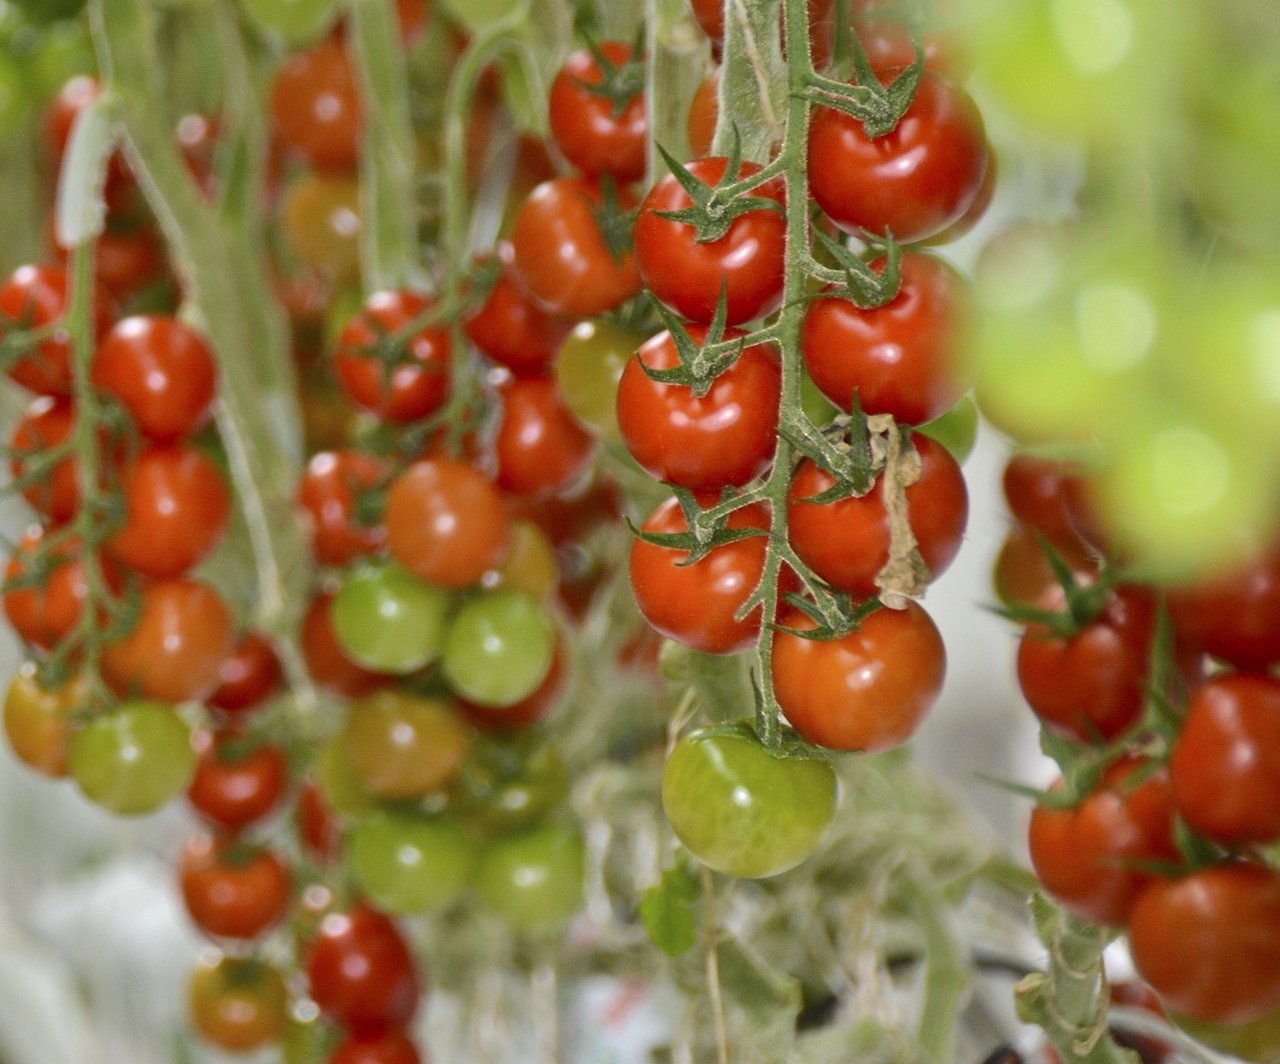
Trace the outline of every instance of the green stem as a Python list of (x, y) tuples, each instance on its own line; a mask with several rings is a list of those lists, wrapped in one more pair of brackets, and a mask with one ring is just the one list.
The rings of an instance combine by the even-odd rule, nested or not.
[(729, 1064), (731, 1059), (722, 989), (720, 979), (717, 938), (718, 934), (715, 909), (715, 888), (714, 875), (708, 867), (701, 866), (700, 874), (705, 910), (706, 961), (706, 978), (713, 1019), (717, 1052), (717, 1064)]
[(956, 1022), (970, 983), (970, 971), (965, 954), (951, 924), (949, 906), (935, 883), (922, 871), (909, 868), (906, 872), (909, 906), (924, 937), (925, 951), (924, 1001), (919, 1024), (919, 1042), (928, 1059), (936, 1064), (944, 1064), (955, 1059), (954, 1035)]

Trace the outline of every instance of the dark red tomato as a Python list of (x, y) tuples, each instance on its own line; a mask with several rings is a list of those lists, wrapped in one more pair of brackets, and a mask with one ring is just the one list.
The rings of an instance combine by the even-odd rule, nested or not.
[(48, 650), (72, 633), (79, 623), (89, 593), (79, 540), (66, 540), (36, 561), (44, 536), (41, 526), (31, 526), (25, 533), (10, 557), (5, 570), (5, 578), (9, 583), (40, 572), (41, 578), (34, 583), (13, 587), (3, 593), (3, 607), (10, 624), (21, 638), (38, 647)]
[[(693, 225), (658, 216), (664, 212), (680, 211), (692, 205), (689, 195), (672, 174), (660, 179), (644, 198), (635, 226), (635, 248), (641, 276), (652, 294), (684, 317), (700, 322), (711, 322), (724, 287), (728, 324), (739, 324), (775, 311), (782, 298), (786, 226), (781, 208), (785, 188), (780, 180), (771, 180), (753, 190), (751, 195), (777, 202), (779, 210), (762, 208), (739, 215), (732, 221), (726, 234), (718, 240), (699, 243)], [(724, 177), (729, 160), (713, 155), (687, 164), (687, 170), (698, 180), (712, 187)], [(743, 162), (737, 177), (748, 177), (760, 170), (758, 164)]]
[[(604, 208), (604, 195), (599, 183), (583, 178), (559, 178), (539, 184), (522, 203), (515, 220), (512, 236), (517, 278), (534, 303), (547, 313), (576, 318), (594, 317), (620, 305), (640, 290), (641, 283), (628, 232), (619, 233), (613, 246), (606, 239), (599, 216)], [(621, 211), (629, 210), (634, 202), (625, 189), (618, 193)]]
[(275, 129), (281, 141), (318, 171), (353, 171), (357, 168), (361, 139), (362, 105), (354, 71), (342, 41), (327, 40), (311, 48), (293, 53), (277, 74), (271, 92), (270, 106)]
[(328, 1059), (328, 1064), (422, 1064), (423, 1059), (411, 1039), (403, 1030), (394, 1029), (361, 1034), (349, 1034)]
[(187, 794), (190, 803), (203, 819), (222, 828), (234, 832), (267, 816), (277, 807), (288, 785), (289, 773), (287, 760), (279, 747), (263, 744), (247, 750), (239, 748), (244, 740), (233, 733), (203, 734), (197, 744), (199, 760)]
[(1129, 923), (1130, 950), (1139, 973), (1159, 994), (1168, 1008), (1198, 1019), (1222, 1023), (1247, 1023), (1280, 1007), (1280, 873), (1253, 863), (1230, 862), (1193, 872), (1181, 878), (1157, 880), (1140, 895), (1131, 912)]
[(307, 855), (322, 865), (328, 865), (337, 855), (341, 840), (341, 832), (333, 810), (324, 798), (320, 788), (312, 781), (306, 781), (298, 794), (296, 812), (299, 839)]
[(568, 685), (568, 675), (562, 638), (558, 633), (553, 656), (547, 675), (533, 692), (520, 701), (504, 707), (484, 706), (458, 698), (457, 705), (459, 712), (469, 721), (485, 731), (496, 732), (525, 729), (547, 718), (561, 702)]
[[(645, 175), (648, 128), (647, 115), (643, 91), (617, 102), (591, 89), (605, 82), (605, 75), (592, 50), (583, 49), (570, 54), (552, 82), (548, 105), (551, 137), (566, 159), (586, 175), (593, 177), (608, 174), (623, 185), (638, 180)], [(610, 63), (621, 70), (634, 61), (630, 45), (615, 41), (601, 41), (597, 47)]]
[(484, 573), (500, 564), (507, 548), (510, 521), (502, 495), (488, 479), (472, 467), (452, 459), (438, 458), (419, 461), (410, 466), (391, 483), (385, 514), (390, 552), (398, 561), (424, 581), (444, 587), (459, 588), (474, 584)]
[(1017, 659), (1017, 676), (1024, 697), (1042, 722), (1060, 733), (1088, 743), (1113, 739), (1136, 723), (1142, 714), (1149, 657), (1156, 613), (1150, 593), (1140, 587), (1119, 587), (1109, 598), (1102, 613), (1072, 636), (1060, 637), (1041, 624), (1029, 624), (1020, 641)]
[(202, 336), (179, 319), (166, 315), (139, 315), (117, 322), (100, 344), (93, 359), (92, 380), (100, 390), (118, 399), (129, 412), (141, 432), (155, 442), (171, 443), (199, 431), (208, 422), (217, 384), (217, 371), (213, 355)]
[(546, 314), (526, 298), (514, 274), (514, 251), (509, 241), (501, 241), (494, 252), (501, 265), (501, 271), (483, 304), (464, 321), (464, 330), (473, 343), (490, 358), (509, 369), (517, 376), (541, 376), (549, 368), (561, 343), (568, 331), (568, 324)]
[(218, 686), (206, 699), (207, 705), (231, 713), (240, 714), (258, 707), (275, 693), (281, 680), (281, 664), (271, 644), (263, 635), (250, 632), (243, 635), (220, 669)]
[[(32, 401), (16, 427), (11, 440), (11, 470), (15, 479), (22, 477), (45, 458), (47, 454), (67, 440), (74, 432), (74, 412), (71, 402), (63, 397), (41, 396)], [(74, 455), (67, 455), (22, 489), (22, 494), (31, 506), (57, 523), (68, 521), (80, 506), (79, 465)]]
[[(837, 480), (806, 457), (797, 468), (788, 492), (788, 536), (798, 555), (827, 583), (862, 600), (878, 593), (876, 577), (890, 561), (891, 523), (884, 495), (883, 475), (866, 495), (827, 503), (806, 502), (834, 486)], [(934, 580), (945, 570), (959, 551), (967, 521), (968, 501), (964, 478), (957, 463), (940, 443), (917, 433), (912, 439), (921, 460), (920, 479), (905, 489), (909, 521), (923, 559)]]
[(379, 345), (387, 346), (386, 336), (403, 328), (432, 307), (431, 301), (408, 291), (382, 291), (368, 297), (361, 312), (342, 329), (334, 355), (334, 369), (344, 390), (355, 403), (389, 421), (406, 422), (423, 418), (436, 411), (449, 395), (451, 344), (448, 328), (431, 326), (413, 333), (403, 345), (387, 352), (392, 362), (380, 357)]
[(497, 484), (504, 491), (518, 495), (554, 495), (569, 489), (582, 480), (590, 467), (595, 453), (595, 438), (584, 429), (564, 404), (553, 378), (545, 377), (515, 380), (500, 391), (501, 415), (494, 444), (497, 460)]
[(810, 631), (817, 625), (800, 610), (791, 609), (780, 618), (773, 640), (773, 676), (775, 697), (788, 721), (809, 741), (830, 749), (876, 753), (901, 745), (913, 735), (940, 693), (945, 673), (945, 649), (936, 625), (922, 607), (910, 601), (903, 610), (883, 608), (870, 615), (855, 632), (831, 641), (814, 641), (783, 630)]
[(1072, 475), (1061, 462), (1026, 454), (1015, 454), (1006, 463), (1002, 477), (1003, 494), (1014, 519), (1037, 531), (1060, 552), (1076, 557), (1084, 556), (1086, 549), (1068, 513), (1066, 498), (1066, 482)]
[(1280, 836), (1280, 680), (1263, 673), (1217, 675), (1194, 690), (1169, 762), (1178, 810), (1190, 826), (1225, 846), (1269, 842)]
[(203, 452), (188, 444), (146, 447), (128, 459), (120, 473), (120, 484), (125, 506), (125, 523), (106, 543), (107, 551), (119, 562), (144, 575), (160, 578), (177, 577), (187, 572), (211, 551), (223, 535), (230, 517), (231, 498), (221, 472)]
[[(767, 537), (762, 534), (724, 544), (692, 564), (686, 564), (688, 552), (650, 544), (638, 539), (633, 543), (630, 559), (630, 580), (638, 608), (647, 621), (666, 637), (708, 654), (736, 653), (753, 645), (760, 630), (761, 611), (758, 607), (741, 620), (735, 616), (761, 580), (764, 571)], [(676, 498), (662, 503), (645, 522), (642, 530), (659, 534), (684, 533), (689, 528)], [(769, 528), (768, 512), (762, 505), (754, 504), (736, 510), (728, 519), (729, 529)], [(705, 496), (700, 500), (705, 507), (715, 502), (715, 496)]]
[[(679, 355), (670, 333), (665, 331), (647, 341), (627, 363), (618, 386), (617, 415), (622, 440), (635, 460), (653, 477), (695, 490), (745, 484), (769, 468), (776, 444), (776, 426), (781, 390), (781, 369), (774, 350), (765, 344), (746, 347), (736, 361), (716, 379), (704, 396), (698, 397), (690, 387), (653, 381), (642, 369), (665, 370), (679, 366)], [(707, 329), (691, 324), (687, 332), (697, 345), (705, 340)], [(739, 330), (727, 330), (726, 340), (743, 335)]]
[(986, 214), (994, 200), (998, 185), (999, 169), (998, 156), (989, 147), (987, 164), (978, 193), (958, 219), (921, 243), (927, 246), (941, 246), (958, 240), (973, 230)]
[(231, 615), (219, 595), (206, 583), (180, 578), (158, 581), (141, 588), (140, 607), (137, 622), (129, 633), (103, 646), (101, 660), (103, 676), (116, 691), (133, 697), (171, 702), (204, 699), (217, 685), (222, 664), (234, 648), (234, 632)]
[(366, 523), (357, 519), (356, 505), (359, 494), (380, 484), (387, 474), (386, 466), (377, 458), (357, 450), (322, 451), (311, 458), (303, 474), (299, 491), (299, 501), (305, 513), (313, 552), (317, 562), (323, 565), (346, 566), (357, 558), (377, 552), (386, 542), (386, 527), (381, 523)]
[(424, 990), (412, 952), (391, 919), (361, 903), (345, 912), (333, 912), (324, 918), (308, 950), (305, 963), (312, 998), (329, 1017), (357, 1033), (404, 1025), (414, 1014)]
[[(24, 265), (15, 270), (0, 287), (0, 339), (12, 328), (35, 329), (61, 321), (68, 305), (69, 285), (66, 271), (56, 265)], [(71, 345), (68, 337), (59, 330), (32, 346), (31, 350), (10, 367), (7, 372), (14, 381), (31, 391), (41, 394), (66, 395), (71, 391)], [(92, 298), (94, 335), (100, 338), (110, 325), (111, 310), (108, 296), (96, 287)]]
[(1044, 887), (1069, 911), (1085, 920), (1120, 927), (1124, 925), (1135, 899), (1156, 876), (1140, 865), (1181, 863), (1173, 833), (1174, 811), (1168, 772), (1139, 759), (1128, 758), (1110, 765), (1098, 787), (1071, 808), (1036, 807), (1030, 819), (1029, 842), (1031, 861)]
[(396, 677), (363, 668), (348, 657), (337, 638), (332, 622), (331, 609), (334, 596), (333, 592), (320, 592), (312, 601), (304, 617), (301, 636), (302, 650), (309, 672), (316, 683), (336, 694), (349, 698), (356, 698), (395, 682)]
[(828, 216), (847, 232), (891, 233), (899, 242), (910, 243), (931, 237), (961, 218), (979, 193), (988, 161), (988, 149), (981, 114), (965, 90), (939, 75), (925, 71), (913, 101), (893, 132), (870, 141), (860, 121), (832, 108), (818, 107), (813, 114), (808, 145), (810, 191)]
[[(967, 282), (956, 270), (935, 256), (906, 252), (901, 261), (901, 287), (895, 298), (879, 308), (864, 310), (848, 299), (828, 297), (813, 301), (805, 315), (801, 333), (801, 349), (806, 368), (822, 393), (842, 410), (850, 410), (855, 390), (865, 414), (890, 414), (901, 423), (916, 425), (932, 420), (951, 408), (969, 387), (970, 296)], [(871, 265), (880, 273), (885, 263), (882, 258)]]
[(1263, 669), (1280, 661), (1280, 545), (1278, 541), (1259, 557), (1222, 576), (1192, 586), (1171, 589), (1168, 595), (1170, 617), (1180, 637), (1188, 643), (1215, 657), (1243, 669)]
[(278, 923), (287, 910), (292, 886), (292, 877), (285, 863), (273, 852), (241, 843), (220, 841), (200, 832), (186, 842), (179, 866), (179, 882), (186, 907), (195, 925), (207, 934), (218, 937), (245, 939), (256, 938)]

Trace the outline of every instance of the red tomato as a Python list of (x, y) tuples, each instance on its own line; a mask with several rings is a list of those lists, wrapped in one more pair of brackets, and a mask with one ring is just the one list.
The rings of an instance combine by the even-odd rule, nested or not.
[[(549, 96), (548, 117), (552, 139), (568, 161), (589, 177), (607, 174), (623, 184), (638, 180), (645, 175), (648, 130), (647, 115), (643, 90), (623, 100), (615, 101), (590, 88), (605, 83), (604, 71), (590, 49), (572, 52), (553, 80)], [(634, 61), (630, 45), (615, 41), (601, 41), (598, 50), (617, 68), (624, 68)]]
[(1171, 589), (1168, 595), (1170, 617), (1180, 637), (1192, 645), (1215, 657), (1243, 669), (1263, 669), (1280, 661), (1280, 545), (1278, 541), (1259, 557), (1229, 573), (1192, 586)]
[(510, 369), (517, 376), (539, 376), (546, 372), (568, 330), (568, 325), (543, 312), (526, 298), (514, 274), (514, 251), (509, 241), (501, 241), (494, 252), (501, 263), (501, 270), (484, 303), (464, 321), (464, 330), (473, 343), (488, 357)]
[[(101, 91), (100, 82), (90, 75), (78, 75), (69, 79), (61, 88), (45, 112), (41, 133), (51, 170), (59, 171), (75, 121), (81, 110), (97, 98)], [(137, 187), (121, 153), (115, 150), (109, 160), (104, 194), (109, 209), (114, 212), (136, 210)]]
[(686, 121), (686, 134), (691, 154), (696, 159), (710, 154), (718, 117), (719, 68), (717, 67), (700, 85), (692, 99)]
[[(758, 607), (742, 620), (735, 616), (759, 583), (764, 571), (767, 536), (760, 535), (724, 544), (692, 564), (685, 564), (689, 553), (636, 540), (633, 544), (630, 559), (630, 580), (638, 608), (647, 621), (666, 637), (705, 653), (722, 654), (739, 652), (753, 645), (759, 633), (761, 612)], [(672, 497), (655, 509), (644, 524), (643, 531), (663, 534), (687, 532), (688, 526), (677, 500)], [(730, 529), (769, 528), (768, 512), (762, 505), (754, 504), (736, 510), (727, 520)], [(714, 495), (701, 498), (704, 507), (715, 502)]]
[[(24, 476), (33, 465), (42, 461), (47, 454), (70, 438), (74, 430), (74, 410), (69, 400), (61, 397), (40, 396), (31, 402), (15, 429), (11, 442), (11, 470), (15, 479)], [(57, 523), (65, 522), (75, 514), (80, 502), (79, 465), (74, 455), (69, 454), (23, 488), (21, 493), (31, 506)]]
[[(783, 291), (786, 224), (781, 210), (761, 208), (736, 216), (721, 239), (699, 243), (693, 226), (658, 215), (691, 207), (691, 197), (671, 174), (658, 181), (643, 200), (634, 231), (635, 248), (641, 276), (652, 294), (684, 317), (700, 322), (711, 322), (724, 287), (728, 324), (738, 324), (766, 315), (779, 307)], [(713, 155), (687, 164), (688, 173), (710, 187), (723, 179), (729, 160)], [(754, 189), (750, 194), (783, 205), (784, 189), (781, 180), (774, 179)], [(756, 163), (743, 162), (737, 177), (749, 177), (761, 169)]]
[(199, 431), (209, 420), (217, 383), (217, 371), (213, 355), (202, 336), (177, 318), (166, 315), (140, 315), (120, 320), (101, 342), (94, 356), (91, 379), (100, 390), (120, 400), (132, 417), (141, 432), (155, 442), (170, 443)]
[[(163, 248), (159, 236), (150, 225), (143, 224), (117, 229), (110, 227), (112, 219), (108, 218), (108, 227), (95, 239), (93, 271), (96, 283), (117, 300), (125, 301), (147, 286), (159, 280), (165, 264)], [(58, 243), (51, 215), (49, 229), (49, 245), (59, 261), (65, 264), (68, 258), (68, 250)]]
[(381, 523), (367, 523), (357, 520), (355, 509), (359, 492), (379, 486), (387, 474), (386, 466), (377, 458), (356, 450), (323, 451), (313, 456), (306, 466), (299, 489), (299, 500), (307, 519), (313, 553), (318, 563), (325, 565), (346, 566), (357, 558), (380, 551), (386, 540), (386, 527)]
[(1198, 1019), (1224, 1023), (1246, 1023), (1280, 1007), (1280, 872), (1247, 862), (1230, 862), (1193, 872), (1181, 878), (1158, 880), (1140, 895), (1131, 912), (1129, 923), (1130, 950), (1139, 973), (1159, 994), (1168, 1008)]
[[(901, 287), (895, 298), (879, 308), (864, 310), (848, 299), (828, 297), (813, 301), (805, 315), (801, 333), (801, 349), (806, 368), (820, 390), (841, 409), (850, 410), (855, 390), (863, 411), (869, 415), (890, 414), (901, 423), (916, 425), (932, 420), (951, 408), (969, 387), (968, 353), (971, 311), (968, 284), (954, 268), (934, 256), (906, 252), (901, 261)], [(884, 269), (884, 259), (871, 263), (878, 273)]]
[(297, 823), (299, 839), (307, 855), (322, 865), (330, 864), (337, 855), (341, 840), (341, 832), (335, 818), (334, 810), (328, 805), (319, 787), (313, 781), (307, 781), (300, 790), (297, 801)]
[(328, 1016), (357, 1033), (377, 1031), (389, 1026), (402, 1026), (415, 1014), (423, 989), (412, 952), (392, 921), (366, 905), (358, 904), (345, 913), (333, 912), (324, 918), (308, 950), (305, 963), (312, 998)]
[[(916, 54), (911, 32), (905, 23), (892, 15), (875, 12), (857, 17), (853, 27), (873, 70), (888, 71), (904, 69), (915, 62)], [(969, 73), (970, 63), (962, 42), (942, 32), (932, 31), (923, 34), (921, 39), (926, 69), (959, 81)]]
[(281, 678), (281, 665), (270, 642), (263, 636), (251, 632), (244, 634), (220, 669), (218, 687), (205, 699), (208, 705), (231, 713), (240, 714), (258, 707), (275, 693)]
[(422, 580), (445, 587), (460, 588), (474, 584), (485, 572), (499, 565), (506, 550), (510, 522), (502, 496), (490, 481), (473, 468), (455, 460), (440, 458), (419, 461), (410, 466), (391, 483), (385, 515), (390, 553)]
[(5, 567), (6, 582), (16, 581), (29, 573), (40, 573), (40, 579), (32, 584), (12, 587), (3, 593), (3, 609), (16, 633), (27, 642), (46, 650), (52, 649), (78, 627), (89, 592), (79, 540), (65, 540), (40, 559), (38, 565), (48, 567), (42, 573), (35, 560), (45, 534), (39, 526), (31, 526), (23, 535)]
[(186, 443), (168, 447), (148, 446), (128, 460), (119, 476), (125, 505), (125, 523), (106, 543), (107, 550), (118, 561), (139, 573), (158, 578), (177, 577), (190, 570), (212, 550), (226, 530), (232, 502), (221, 472), (203, 452)]
[(293, 879), (285, 863), (272, 852), (240, 843), (224, 843), (202, 833), (190, 837), (184, 849), (179, 868), (181, 892), (189, 914), (197, 927), (211, 936), (244, 939), (257, 938), (281, 920), (287, 910)]
[(347, 323), (340, 334), (333, 364), (340, 383), (353, 402), (393, 423), (421, 419), (436, 411), (448, 396), (450, 381), (451, 341), (447, 327), (425, 327), (409, 337), (404, 346), (388, 353), (394, 361), (384, 361), (378, 348), (388, 334), (397, 332), (431, 307), (431, 301), (408, 291), (384, 291), (373, 294), (365, 302), (362, 312)]
[[(15, 270), (0, 287), (0, 339), (11, 328), (35, 329), (60, 321), (68, 307), (69, 283), (65, 270), (56, 265), (24, 265)], [(71, 343), (64, 332), (57, 331), (33, 346), (31, 350), (7, 369), (8, 376), (33, 393), (65, 395), (71, 391)], [(110, 325), (111, 308), (107, 295), (96, 287), (92, 295), (92, 321), (95, 337), (100, 337)]]
[(925, 71), (913, 101), (893, 132), (870, 141), (860, 121), (832, 108), (818, 107), (813, 114), (808, 145), (810, 191), (828, 216), (847, 232), (891, 233), (899, 242), (910, 243), (931, 237), (961, 218), (979, 193), (988, 161), (988, 149), (981, 114), (965, 90), (939, 75)]
[(356, 698), (395, 682), (396, 677), (363, 668), (347, 656), (336, 636), (331, 617), (333, 592), (320, 592), (312, 601), (304, 617), (301, 636), (302, 650), (309, 672), (316, 683), (336, 694), (349, 698)]
[(277, 74), (271, 90), (270, 108), (276, 131), (281, 140), (317, 170), (334, 171), (352, 171), (357, 168), (361, 139), (362, 105), (354, 71), (342, 41), (331, 39), (289, 57)]
[(910, 601), (904, 610), (883, 608), (870, 615), (855, 632), (831, 641), (817, 641), (792, 634), (781, 629), (813, 630), (817, 625), (801, 611), (792, 609), (782, 616), (772, 642), (774, 693), (787, 720), (810, 742), (832, 749), (877, 753), (903, 744), (916, 731), (941, 691), (945, 670), (945, 649), (938, 629), (924, 609)]
[(1015, 454), (1007, 460), (1002, 477), (1002, 489), (1011, 514), (1017, 520), (1044, 536), (1055, 549), (1077, 558), (1085, 555), (1086, 549), (1068, 512), (1066, 496), (1067, 484), (1073, 474), (1060, 462), (1031, 455)]
[(1043, 886), (1072, 914), (1096, 923), (1122, 927), (1138, 894), (1156, 878), (1140, 864), (1181, 863), (1173, 832), (1174, 809), (1168, 773), (1140, 760), (1129, 757), (1110, 766), (1099, 786), (1072, 808), (1035, 807), (1029, 826), (1030, 857)]
[(199, 760), (187, 794), (190, 804), (206, 821), (233, 832), (264, 818), (276, 808), (286, 789), (289, 777), (288, 763), (280, 747), (260, 745), (246, 752), (236, 749), (243, 740), (232, 732), (222, 732), (214, 735), (203, 734), (198, 745)]
[(422, 1058), (411, 1039), (403, 1030), (394, 1029), (361, 1034), (349, 1034), (328, 1059), (328, 1064), (422, 1064)]
[[(805, 502), (836, 485), (836, 479), (806, 457), (797, 468), (788, 491), (788, 536), (798, 555), (826, 582), (863, 600), (880, 592), (875, 578), (890, 561), (891, 531), (882, 475), (868, 494), (828, 503)], [(921, 460), (920, 479), (905, 489), (909, 521), (923, 559), (934, 580), (945, 570), (959, 551), (967, 521), (968, 507), (967, 493), (961, 469), (942, 444), (917, 433), (911, 438)]]
[(1280, 679), (1262, 673), (1221, 675), (1208, 680), (1193, 692), (1169, 763), (1178, 810), (1190, 826), (1225, 846), (1269, 842), (1280, 836)]
[(554, 495), (569, 489), (582, 480), (590, 467), (595, 451), (595, 438), (585, 431), (565, 405), (553, 378), (527, 378), (513, 381), (500, 391), (501, 414), (494, 445), (498, 463), (497, 484), (504, 491), (519, 495)]
[[(993, 584), (1001, 603), (1010, 607), (1030, 605), (1049, 610), (1060, 602), (1061, 586), (1047, 559), (1037, 532), (1023, 524), (1014, 524), (1001, 546), (994, 566)], [(1064, 556), (1078, 585), (1093, 583), (1097, 577), (1096, 563), (1088, 556), (1074, 553)]]
[[(679, 357), (671, 334), (665, 331), (647, 341), (628, 362), (618, 386), (617, 403), (618, 426), (624, 443), (635, 460), (653, 477), (695, 490), (745, 484), (764, 472), (772, 462), (776, 441), (775, 429), (781, 392), (781, 369), (774, 350), (765, 344), (746, 347), (736, 361), (717, 378), (703, 397), (686, 386), (652, 381), (641, 365), (658, 371), (678, 367)], [(690, 325), (687, 331), (696, 344), (704, 343), (707, 332), (704, 326)], [(727, 330), (726, 340), (743, 335), (739, 330)]]
[(172, 702), (202, 699), (217, 686), (221, 665), (234, 648), (232, 617), (219, 595), (203, 582), (180, 578), (158, 581), (143, 587), (140, 592), (140, 609), (136, 624), (127, 634), (103, 646), (101, 660), (103, 676), (116, 691), (140, 698)]
[[(596, 316), (616, 307), (638, 292), (641, 284), (628, 233), (618, 235), (615, 248), (606, 240), (599, 217), (605, 198), (599, 184), (584, 178), (559, 178), (539, 184), (523, 202), (516, 217), (512, 237), (517, 278), (534, 303), (547, 313), (577, 318)], [(625, 189), (619, 191), (620, 208), (626, 212), (633, 202)]]

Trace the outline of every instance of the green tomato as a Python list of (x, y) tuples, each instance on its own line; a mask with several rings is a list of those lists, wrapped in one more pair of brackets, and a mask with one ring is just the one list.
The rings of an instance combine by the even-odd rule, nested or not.
[(568, 826), (552, 824), (495, 840), (482, 853), (476, 872), (475, 887), (482, 900), (515, 930), (525, 932), (550, 930), (562, 925), (578, 912), (584, 902), (585, 846), (579, 831)]
[(280, 37), (287, 45), (295, 47), (315, 41), (330, 28), (336, 19), (338, 11), (338, 0), (239, 0), (243, 10), (258, 26)]
[(513, 740), (488, 739), (478, 742), (473, 748), (456, 781), (454, 793), (467, 817), (486, 832), (503, 833), (528, 827), (540, 821), (564, 799), (568, 791), (568, 777), (563, 761), (553, 745), (535, 738), (521, 736)]
[(931, 421), (918, 427), (916, 431), (928, 436), (940, 443), (949, 451), (958, 464), (963, 464), (972, 452), (976, 442), (978, 430), (978, 413), (976, 404), (971, 397), (965, 396), (951, 408)]
[(462, 894), (470, 884), (476, 861), (475, 847), (458, 823), (452, 820), (399, 812), (378, 812), (361, 821), (349, 834), (344, 847), (345, 860), (357, 885), (380, 908), (397, 915), (424, 913), (443, 908)]
[(491, 708), (514, 705), (536, 690), (548, 673), (554, 656), (556, 636), (553, 622), (545, 606), (530, 594), (514, 589), (500, 588), (480, 595), (465, 604), (454, 617), (446, 638), (442, 662), (443, 675), (452, 689), (465, 699)]
[(377, 799), (363, 785), (359, 776), (347, 753), (342, 737), (338, 735), (324, 744), (316, 758), (315, 769), (316, 782), (325, 801), (335, 812), (351, 816), (359, 816), (369, 813), (377, 807)]
[(396, 562), (361, 568), (348, 578), (333, 601), (332, 616), (335, 633), (345, 652), (357, 663), (375, 671), (404, 674), (418, 670), (438, 657), (443, 647), (447, 616), (451, 605), (451, 594), (446, 590), (422, 581)]
[(743, 878), (762, 878), (777, 875), (798, 866), (817, 849), (835, 815), (838, 781), (828, 760), (777, 757), (746, 731), (693, 733), (680, 739), (668, 760), (662, 778), (662, 801), (665, 814), (677, 837), (696, 859), (716, 871)]
[(156, 811), (185, 791), (193, 776), (197, 761), (188, 727), (170, 704), (152, 701), (129, 701), (110, 712), (95, 717), (72, 741), (69, 752), (70, 774), (84, 794), (99, 806), (121, 815), (138, 815)]
[(647, 337), (634, 331), (603, 321), (588, 320), (578, 323), (562, 344), (554, 361), (557, 385), (567, 407), (593, 434), (602, 438), (617, 439), (616, 395), (619, 381), (630, 357)]

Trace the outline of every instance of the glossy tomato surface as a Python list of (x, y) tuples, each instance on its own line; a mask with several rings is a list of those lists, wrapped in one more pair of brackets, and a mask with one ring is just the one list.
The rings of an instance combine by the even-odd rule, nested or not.
[[(590, 49), (581, 49), (569, 55), (553, 80), (548, 102), (551, 137), (563, 155), (578, 169), (588, 176), (608, 174), (623, 184), (639, 180), (645, 174), (648, 128), (647, 115), (641, 79), (636, 79), (637, 92), (616, 101), (599, 93), (598, 88), (606, 79), (597, 57)], [(613, 67), (621, 70), (640, 60), (627, 43), (606, 40), (598, 43), (597, 49)]]
[(402, 1026), (414, 1015), (424, 988), (410, 947), (394, 923), (385, 915), (362, 903), (346, 911), (330, 913), (322, 920), (317, 935), (307, 951), (305, 966), (312, 998), (328, 1016), (356, 1032), (373, 1031), (388, 1026)]

